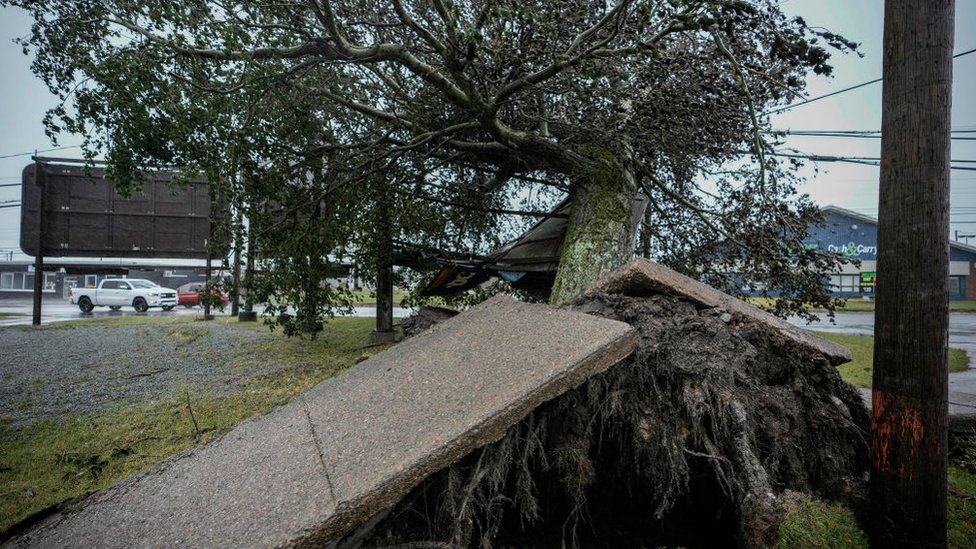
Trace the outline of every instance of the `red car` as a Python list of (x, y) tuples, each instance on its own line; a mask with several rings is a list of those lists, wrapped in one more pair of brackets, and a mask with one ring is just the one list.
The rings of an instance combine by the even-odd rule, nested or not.
[[(199, 304), (200, 292), (204, 291), (206, 286), (204, 282), (192, 282), (179, 286), (177, 289), (178, 304), (182, 305), (188, 308), (193, 307)], [(229, 296), (222, 292), (220, 294), (222, 303), (227, 303), (229, 300)], [(217, 289), (211, 289), (212, 295), (217, 293)]]

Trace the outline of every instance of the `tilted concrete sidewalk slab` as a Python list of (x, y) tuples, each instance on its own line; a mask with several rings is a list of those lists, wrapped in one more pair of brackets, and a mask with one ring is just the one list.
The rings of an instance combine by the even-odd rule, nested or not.
[(633, 296), (643, 296), (657, 294), (678, 296), (707, 307), (721, 307), (731, 314), (737, 314), (765, 324), (774, 329), (786, 338), (821, 353), (834, 364), (843, 364), (852, 360), (852, 355), (848, 349), (788, 323), (788, 322), (747, 303), (663, 266), (645, 259), (637, 259), (618, 269), (596, 283), (583, 294), (596, 292), (617, 293)]
[(624, 323), (499, 297), (491, 300), (390, 349), (317, 386), (268, 415), (248, 420), (215, 442), (167, 460), (42, 521), (35, 528), (10, 542), (16, 546), (51, 547), (242, 547), (319, 546), (342, 535), (375, 514), (389, 508), (427, 476), (480, 447), (495, 441), (533, 409), (626, 358), (637, 345), (631, 327)]

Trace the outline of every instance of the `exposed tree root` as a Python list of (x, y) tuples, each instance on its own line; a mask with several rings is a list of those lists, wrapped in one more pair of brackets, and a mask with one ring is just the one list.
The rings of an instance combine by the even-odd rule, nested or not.
[(866, 469), (868, 416), (856, 391), (842, 381), (824, 357), (783, 338), (760, 323), (664, 296), (640, 298), (598, 294), (574, 305), (583, 311), (628, 322), (639, 331), (640, 348), (631, 359), (533, 411), (500, 441), (478, 450), (429, 478), (385, 516), (349, 536), (339, 547), (620, 547), (665, 544), (756, 547), (773, 546), (783, 514), (779, 496), (785, 489), (806, 492), (821, 498), (850, 500), (860, 494)]

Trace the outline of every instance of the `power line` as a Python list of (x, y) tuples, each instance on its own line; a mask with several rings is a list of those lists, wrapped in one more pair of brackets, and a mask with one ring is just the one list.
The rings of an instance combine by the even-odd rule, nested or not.
[[(879, 139), (883, 136), (879, 134), (868, 134), (840, 132), (828, 132), (806, 131), (786, 131), (785, 134), (788, 135), (806, 137), (833, 137), (846, 138), (869, 139)], [(954, 141), (976, 141), (976, 137), (963, 137), (951, 136), (950, 139)]]
[(21, 153), (17, 153), (4, 155), (0, 155), (0, 159), (12, 158), (16, 157), (25, 156), (31, 156), (40, 153), (56, 151), (75, 148), (80, 148), (79, 144), (78, 145), (70, 146), (60, 147), (43, 150), (39, 150)]
[[(785, 153), (773, 152), (772, 154), (776, 156), (780, 156), (806, 158), (814, 160), (833, 161), (851, 160), (864, 161), (870, 161), (879, 162), (881, 157), (855, 157), (822, 155), (793, 153)], [(976, 164), (976, 160), (970, 159), (951, 159), (950, 163), (971, 163)]]
[[(819, 162), (841, 162), (859, 164), (873, 166), (880, 166), (880, 158), (876, 157), (844, 157), (824, 155), (782, 153), (772, 152), (771, 155), (781, 157), (803, 159)], [(954, 166), (950, 165), (950, 170), (971, 171), (976, 171), (976, 167), (966, 166)], [(963, 163), (976, 163), (976, 160), (953, 160), (950, 162)]]
[[(835, 133), (849, 135), (866, 135), (881, 134), (881, 130), (832, 130), (826, 129), (804, 130), (796, 130), (787, 128), (785, 129), (773, 129), (766, 133)], [(950, 133), (976, 133), (976, 130), (968, 129), (952, 129)]]
[[(767, 112), (766, 114), (776, 114), (780, 112), (804, 105), (826, 98), (850, 91), (869, 85), (880, 82), (884, 79), (882, 78), (875, 79), (852, 86), (833, 92), (802, 101), (798, 103), (781, 107)], [(959, 58), (976, 52), (976, 48), (954, 55), (953, 54), (953, 59)]]

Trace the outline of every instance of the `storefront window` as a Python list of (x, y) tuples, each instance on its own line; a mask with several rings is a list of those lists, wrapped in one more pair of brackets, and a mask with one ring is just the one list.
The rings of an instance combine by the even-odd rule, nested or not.
[(962, 293), (961, 277), (955, 276), (950, 276), (948, 283), (948, 292), (950, 296), (953, 296)]
[[(0, 273), (0, 290), (27, 291), (33, 291), (34, 277), (34, 273)], [(47, 292), (54, 292), (57, 280), (57, 273), (44, 273), (44, 281), (42, 291)]]
[(855, 293), (859, 291), (860, 279), (860, 275), (830, 275), (830, 286), (832, 291), (844, 293)]

